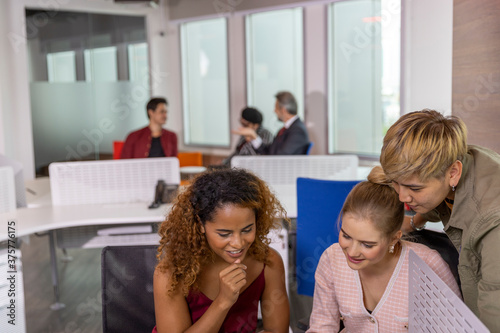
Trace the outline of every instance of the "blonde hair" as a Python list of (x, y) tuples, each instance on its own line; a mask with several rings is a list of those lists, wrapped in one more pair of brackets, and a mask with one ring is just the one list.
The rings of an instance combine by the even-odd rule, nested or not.
[(441, 178), (452, 163), (457, 160), (461, 161), (467, 152), (467, 130), (465, 124), (460, 118), (452, 116), (446, 117), (434, 110), (426, 109), (402, 115), (389, 129), (385, 135), (380, 157), (380, 161), (384, 171), (391, 180), (406, 178), (416, 174), (422, 182), (434, 178)]
[(341, 216), (345, 216), (345, 214), (351, 214), (361, 219), (366, 219), (371, 221), (380, 232), (388, 238), (401, 228), (404, 217), (404, 205), (399, 199), (398, 195), (391, 185), (390, 181), (380, 166), (377, 166), (373, 168), (368, 176), (368, 181), (364, 181), (357, 184), (348, 195), (341, 211)]

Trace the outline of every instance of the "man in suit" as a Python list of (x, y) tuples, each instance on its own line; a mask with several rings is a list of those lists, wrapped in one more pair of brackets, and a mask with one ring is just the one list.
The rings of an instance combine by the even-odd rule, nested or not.
[(262, 140), (252, 128), (240, 128), (232, 133), (245, 136), (246, 140), (250, 142), (258, 154), (269, 155), (297, 155), (306, 154), (309, 143), (309, 139), (307, 130), (304, 124), (299, 118), (297, 114), (297, 103), (294, 97), (290, 92), (283, 91), (276, 94), (275, 112), (279, 120), (284, 123), (283, 128), (278, 132), (271, 144), (264, 144)]

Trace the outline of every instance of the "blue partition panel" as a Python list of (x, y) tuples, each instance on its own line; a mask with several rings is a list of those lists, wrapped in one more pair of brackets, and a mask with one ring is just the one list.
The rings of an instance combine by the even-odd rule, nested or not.
[(297, 227), (296, 250), (296, 270), (298, 293), (302, 295), (313, 296), (315, 280), (314, 275), (319, 259), (326, 248), (338, 241), (339, 228), (337, 223), (339, 214), (346, 197), (350, 191), (359, 181), (343, 181), (323, 180), (304, 178), (297, 178)]

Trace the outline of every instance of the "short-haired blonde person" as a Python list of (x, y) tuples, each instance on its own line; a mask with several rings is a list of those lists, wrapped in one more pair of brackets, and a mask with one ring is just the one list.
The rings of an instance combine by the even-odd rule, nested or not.
[(408, 331), (409, 303), (409, 251), (412, 250), (427, 263), (440, 278), (459, 296), (460, 292), (455, 279), (448, 266), (437, 251), (431, 249), (424, 245), (401, 240), (401, 227), (404, 217), (404, 207), (379, 165), (373, 169), (368, 177), (368, 181), (364, 181), (356, 185), (348, 195), (341, 211), (341, 226), (338, 243), (331, 245), (321, 256), (315, 275), (316, 279), (309, 333), (324, 333), (339, 332), (341, 319), (345, 327), (345, 332), (386, 332), (395, 333)]
[(381, 165), (398, 193), (401, 200), (417, 213), (410, 223), (405, 223), (402, 231), (421, 230), (427, 221), (443, 221), (444, 230), (459, 252), (459, 262), (458, 269), (464, 301), (468, 306), (492, 332), (500, 332), (500, 155), (491, 150), (473, 145), (467, 145), (467, 129), (462, 120), (453, 116), (445, 116), (434, 110), (425, 109), (403, 115), (397, 122), (390, 127), (385, 137), (380, 158)]

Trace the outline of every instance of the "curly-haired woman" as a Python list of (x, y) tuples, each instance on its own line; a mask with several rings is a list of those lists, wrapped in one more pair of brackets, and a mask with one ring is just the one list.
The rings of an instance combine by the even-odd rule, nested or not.
[(235, 169), (208, 172), (196, 178), (192, 185), (179, 195), (170, 212), (160, 228), (159, 262), (154, 275), (154, 288), (156, 327), (152, 332), (255, 332), (257, 325), (257, 315), (259, 302), (261, 303), (264, 332), (288, 332), (289, 322), (289, 306), (285, 283), (285, 273), (282, 260), (278, 253), (269, 247), (268, 233), (281, 225), (276, 223), (276, 216), (287, 216), (282, 206), (263, 181), (247, 171)]

